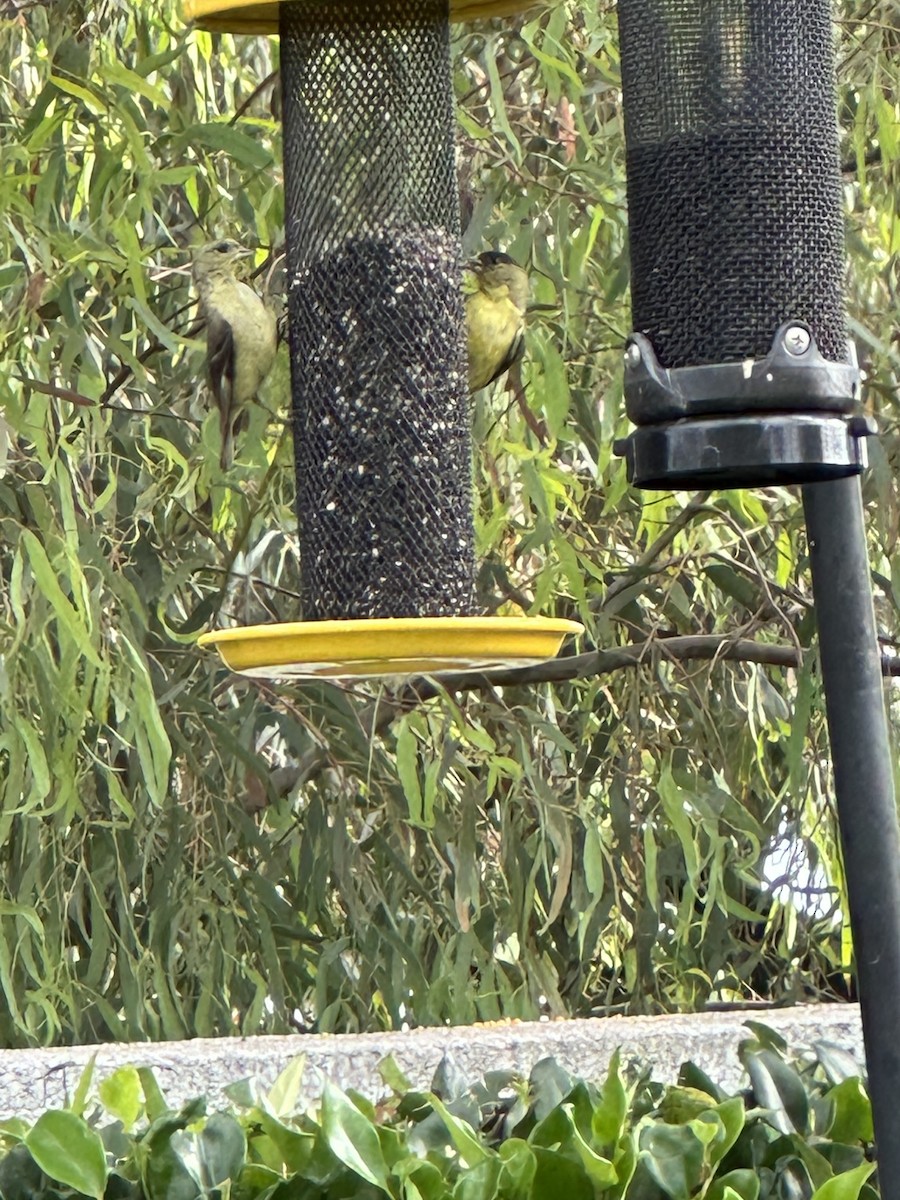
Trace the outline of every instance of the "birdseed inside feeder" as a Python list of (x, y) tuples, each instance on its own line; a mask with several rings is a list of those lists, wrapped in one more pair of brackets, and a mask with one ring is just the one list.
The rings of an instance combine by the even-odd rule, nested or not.
[[(238, 0), (187, 0), (187, 14), (208, 29), (281, 34), (288, 300), (303, 622), (227, 630), (204, 635), (201, 644), (216, 644), (228, 666), (247, 674), (346, 676), (469, 670), (539, 661), (555, 655), (566, 633), (581, 630), (577, 623), (539, 618), (485, 618), (474, 615), (475, 564), (468, 391), (448, 11), (446, 0), (287, 0), (283, 3)], [(452, 17), (499, 15), (527, 5), (502, 2), (453, 6)]]

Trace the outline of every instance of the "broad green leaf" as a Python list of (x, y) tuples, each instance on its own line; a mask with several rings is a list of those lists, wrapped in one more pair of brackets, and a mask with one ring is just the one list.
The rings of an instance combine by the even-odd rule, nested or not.
[(246, 1139), (242, 1127), (234, 1117), (227, 1113), (216, 1113), (208, 1118), (197, 1139), (202, 1184), (208, 1190), (231, 1180), (236, 1180), (244, 1163), (246, 1154)]
[(184, 1157), (179, 1153), (180, 1145), (176, 1140), (174, 1146), (170, 1137), (160, 1141), (146, 1156), (143, 1163), (142, 1184), (147, 1200), (199, 1200), (201, 1193), (200, 1181)]
[(838, 1084), (846, 1079), (858, 1077), (860, 1073), (860, 1064), (852, 1054), (841, 1046), (820, 1039), (813, 1044), (819, 1062), (824, 1069), (828, 1078), (832, 1084)]
[(758, 1200), (760, 1193), (760, 1178), (758, 1172), (747, 1168), (740, 1168), (717, 1177), (712, 1181), (706, 1194), (706, 1200)]
[(611, 1058), (606, 1076), (600, 1092), (599, 1102), (592, 1115), (592, 1130), (594, 1138), (600, 1147), (610, 1149), (614, 1147), (623, 1131), (627, 1110), (627, 1095), (620, 1071), (620, 1053), (617, 1049)]
[(659, 1108), (661, 1117), (669, 1124), (685, 1124), (693, 1119), (699, 1114), (710, 1111), (712, 1107), (712, 1100), (706, 1093), (689, 1087), (673, 1086), (667, 1089)]
[(572, 1144), (589, 1178), (596, 1189), (603, 1190), (612, 1186), (617, 1182), (617, 1172), (611, 1160), (599, 1154), (587, 1144), (573, 1120), (572, 1125)]
[(326, 1080), (322, 1103), (322, 1129), (329, 1148), (338, 1159), (368, 1182), (387, 1191), (387, 1170), (377, 1132), (374, 1126), (338, 1088)]
[(489, 53), (484, 57), (490, 83), (490, 92), (493, 111), (493, 126), (504, 134), (512, 151), (520, 158), (521, 154), (521, 145), (509, 119), (505, 98), (505, 93), (499, 73), (495, 54)]
[(299, 1054), (283, 1068), (267, 1093), (266, 1100), (273, 1113), (278, 1117), (283, 1118), (296, 1112), (306, 1065), (306, 1054)]
[(711, 1111), (722, 1125), (715, 1141), (708, 1151), (708, 1158), (712, 1165), (718, 1164), (735, 1144), (745, 1126), (746, 1112), (743, 1097), (734, 1097), (719, 1104)]
[(133, 731), (139, 758), (145, 773), (145, 779), (151, 798), (157, 803), (162, 803), (168, 789), (172, 750), (167, 731), (155, 697), (146, 664), (137, 649), (126, 639), (121, 639), (122, 650), (130, 660), (132, 696), (138, 721), (134, 723)]
[(555, 1057), (541, 1058), (532, 1068), (529, 1077), (529, 1083), (535, 1116), (540, 1121), (555, 1112), (572, 1090), (574, 1079)]
[(289, 1126), (265, 1111), (258, 1111), (258, 1118), (260, 1126), (276, 1151), (272, 1165), (280, 1169), (282, 1166), (292, 1173), (302, 1173), (307, 1171), (317, 1140), (313, 1134)]
[(537, 1167), (537, 1159), (534, 1151), (524, 1140), (517, 1138), (507, 1138), (497, 1149), (503, 1168), (500, 1185), (502, 1193), (515, 1196), (530, 1194)]
[(50, 75), (50, 81), (61, 91), (74, 98), (81, 100), (89, 110), (97, 115), (103, 115), (105, 107), (103, 100), (87, 87), (72, 80), (67, 79), (57, 75)]
[(640, 1157), (657, 1183), (672, 1200), (687, 1200), (692, 1195), (700, 1180), (704, 1162), (704, 1146), (688, 1126), (653, 1125), (643, 1127), (639, 1136)]
[(151, 1068), (145, 1067), (139, 1067), (138, 1073), (142, 1089), (148, 1119), (152, 1122), (157, 1121), (167, 1110), (165, 1099), (153, 1072)]
[[(781, 1053), (787, 1050), (787, 1043), (783, 1037), (770, 1027), (760, 1022), (747, 1019), (743, 1024), (752, 1031), (760, 1047)], [(741, 1050), (746, 1045), (752, 1046), (752, 1043), (741, 1043)]]
[(659, 911), (659, 885), (657, 876), (658, 852), (658, 845), (653, 827), (649, 821), (644, 824), (643, 832), (645, 867), (645, 883), (648, 902), (655, 913)]
[(127, 1065), (119, 1068), (101, 1081), (98, 1087), (98, 1095), (109, 1115), (121, 1120), (126, 1129), (131, 1129), (141, 1112), (143, 1105), (143, 1091), (139, 1074), (134, 1066)]
[(456, 1183), (452, 1191), (453, 1200), (494, 1200), (498, 1193), (502, 1167), (498, 1158), (487, 1158), (463, 1171)]
[(549, 342), (540, 342), (539, 355), (541, 374), (537, 387), (542, 409), (546, 415), (549, 430), (554, 437), (558, 437), (565, 426), (570, 406), (570, 395), (566, 375), (565, 364), (557, 347)]
[(533, 1200), (559, 1200), (563, 1197), (567, 1200), (594, 1200), (596, 1194), (593, 1186), (582, 1165), (549, 1149), (539, 1147), (534, 1150), (536, 1165), (533, 1187), (531, 1194)]
[(110, 58), (103, 65), (103, 75), (106, 82), (119, 85), (130, 91), (142, 95), (152, 103), (163, 109), (167, 107), (167, 100), (162, 89), (148, 83), (144, 75), (129, 69), (123, 64)]
[(831, 1088), (826, 1095), (833, 1107), (833, 1116), (827, 1135), (835, 1141), (851, 1144), (859, 1142), (873, 1142), (874, 1138), (871, 1104), (859, 1078), (850, 1076)]
[(688, 797), (684, 790), (675, 783), (669, 765), (665, 765), (661, 771), (658, 783), (659, 794), (666, 816), (676, 835), (680, 844), (689, 881), (694, 884), (699, 874), (698, 848), (695, 839), (694, 830), (685, 809), (685, 803)]
[(378, 1063), (378, 1073), (384, 1083), (397, 1095), (403, 1095), (409, 1093), (412, 1089), (410, 1081), (391, 1053)]
[(778, 1128), (786, 1132), (806, 1133), (809, 1125), (809, 1103), (805, 1086), (796, 1071), (776, 1051), (765, 1049), (746, 1055), (745, 1064), (759, 1104), (771, 1110)]
[(453, 1115), (436, 1095), (432, 1093), (428, 1096), (430, 1102), (443, 1121), (454, 1145), (462, 1160), (468, 1166), (475, 1166), (490, 1156), (472, 1128), (468, 1123)]
[(25, 1145), (42, 1171), (54, 1181), (65, 1184), (86, 1195), (102, 1200), (106, 1184), (107, 1172), (105, 1152), (100, 1138), (81, 1117), (69, 1111), (49, 1110), (41, 1115), (25, 1138)]
[(42, 1184), (42, 1172), (25, 1144), (16, 1144), (0, 1160), (0, 1193), (4, 1200), (31, 1200), (40, 1193)]
[(858, 1200), (862, 1186), (875, 1169), (876, 1163), (864, 1163), (852, 1170), (838, 1175), (821, 1185), (813, 1194), (812, 1200)]

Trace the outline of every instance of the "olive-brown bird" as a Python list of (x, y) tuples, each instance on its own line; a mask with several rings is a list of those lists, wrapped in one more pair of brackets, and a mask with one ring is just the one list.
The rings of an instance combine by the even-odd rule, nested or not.
[(222, 443), (220, 461), (223, 469), (228, 469), (233, 459), (234, 438), (247, 424), (247, 404), (254, 398), (273, 365), (277, 346), (276, 317), (252, 288), (235, 277), (235, 265), (239, 259), (250, 252), (231, 240), (225, 239), (203, 246), (194, 252), (192, 269), (207, 327), (207, 365), (210, 386), (219, 412)]
[(529, 294), (528, 274), (508, 255), (498, 251), (486, 251), (469, 264), (465, 298), (468, 345), (468, 374), (469, 392), (476, 392), (506, 372), (524, 353), (524, 323)]

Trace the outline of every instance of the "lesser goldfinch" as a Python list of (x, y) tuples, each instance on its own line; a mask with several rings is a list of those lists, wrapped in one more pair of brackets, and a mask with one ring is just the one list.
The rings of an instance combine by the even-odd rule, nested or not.
[(247, 424), (246, 406), (254, 397), (273, 365), (277, 345), (276, 316), (249, 285), (237, 279), (234, 272), (237, 260), (249, 252), (234, 241), (224, 239), (201, 247), (194, 253), (192, 269), (207, 327), (207, 364), (210, 386), (219, 412), (222, 443), (220, 462), (224, 470), (232, 463), (234, 437)]
[(524, 324), (529, 292), (529, 281), (526, 273), (507, 253), (488, 251), (481, 254), (469, 266), (470, 276), (467, 283), (466, 314), (468, 345), (468, 379), (470, 393), (485, 387), (511, 367), (521, 356), (524, 350)]

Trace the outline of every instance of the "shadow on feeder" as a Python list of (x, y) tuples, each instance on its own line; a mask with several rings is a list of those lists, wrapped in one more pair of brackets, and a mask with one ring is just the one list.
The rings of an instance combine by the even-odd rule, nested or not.
[(511, 0), (447, 6), (446, 0), (296, 0), (280, 4), (224, 0), (187, 0), (187, 14), (209, 29), (281, 35), (288, 305), (303, 622), (205, 633), (199, 643), (216, 646), (231, 669), (264, 676), (374, 676), (469, 671), (533, 664), (555, 656), (566, 634), (582, 631), (576, 622), (536, 617), (482, 617), (474, 612), (475, 567), (469, 396), (449, 34), (449, 19), (509, 13), (528, 6)]

